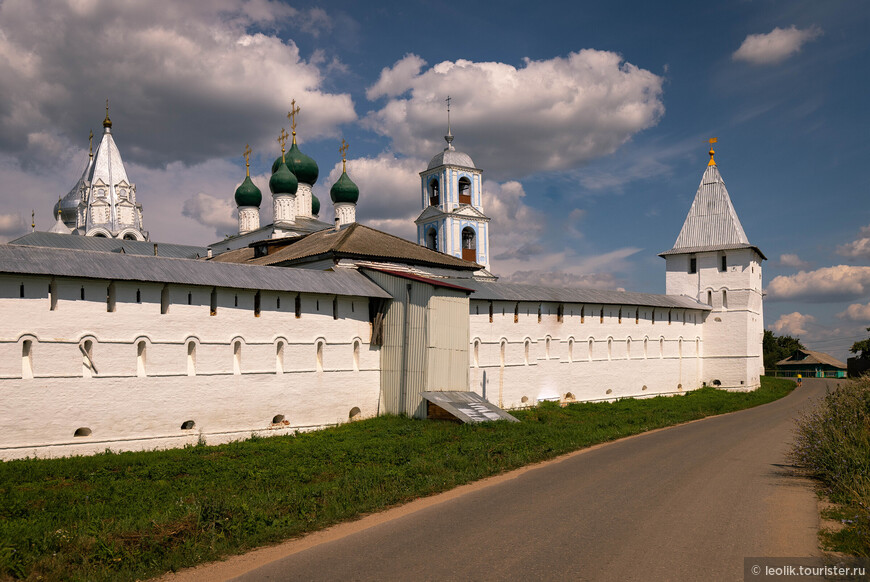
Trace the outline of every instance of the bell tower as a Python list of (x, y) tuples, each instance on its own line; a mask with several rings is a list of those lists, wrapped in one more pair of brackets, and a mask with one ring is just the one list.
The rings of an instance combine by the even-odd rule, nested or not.
[(490, 270), (490, 251), (488, 241), (488, 224), (491, 219), (484, 214), (482, 200), (482, 172), (467, 154), (457, 151), (453, 145), (454, 138), (450, 126), (450, 96), (447, 100), (448, 130), (444, 137), (447, 144), (443, 151), (433, 157), (425, 171), (421, 172), (421, 199), (422, 211), (416, 220), (419, 245), (479, 264), (486, 270)]

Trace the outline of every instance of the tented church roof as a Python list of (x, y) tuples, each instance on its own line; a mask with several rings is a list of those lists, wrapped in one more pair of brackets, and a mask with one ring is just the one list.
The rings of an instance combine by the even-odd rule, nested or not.
[(762, 258), (767, 259), (760, 250), (749, 242), (733, 206), (723, 180), (715, 163), (710, 163), (705, 171), (693, 202), (682, 228), (672, 249), (659, 256), (744, 248), (751, 248), (757, 251)]

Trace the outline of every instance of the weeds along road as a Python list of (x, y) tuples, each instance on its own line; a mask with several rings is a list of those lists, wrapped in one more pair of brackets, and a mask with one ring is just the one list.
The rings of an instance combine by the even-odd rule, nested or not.
[(792, 437), (793, 419), (837, 381), (809, 379), (789, 396), (767, 405), (612, 442), (526, 470), (492, 479), (459, 495), (430, 498), (417, 509), (399, 508), (299, 540), (187, 572), (181, 579), (227, 579), (242, 573), (239, 580), (742, 580), (744, 556), (819, 556), (817, 504), (811, 482), (793, 475), (786, 456)]

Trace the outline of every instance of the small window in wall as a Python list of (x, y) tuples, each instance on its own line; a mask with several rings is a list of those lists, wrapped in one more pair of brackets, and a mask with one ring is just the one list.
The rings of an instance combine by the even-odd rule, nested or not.
[(285, 343), (282, 341), (278, 341), (276, 345), (276, 374), (284, 374), (284, 363)]
[(33, 379), (33, 343), (30, 339), (22, 341), (22, 379)]
[(19, 296), (20, 298), (24, 298), (25, 296), (25, 290), (23, 282), (22, 284), (20, 284), (19, 292)]
[(261, 311), (261, 292), (259, 289), (254, 296), (254, 317), (260, 317)]
[(438, 251), (437, 231), (435, 227), (430, 227), (427, 232), (426, 240), (427, 242), (427, 248)]
[(728, 309), (727, 291), (723, 289), (722, 294), (722, 305), (723, 309)]
[(217, 289), (213, 288), (210, 295), (210, 316), (217, 316)]
[(574, 340), (573, 338), (569, 338), (568, 343), (568, 358), (569, 362), (573, 362), (574, 356)]
[(52, 280), (49, 284), (49, 290), (50, 310), (53, 311), (57, 310), (58, 300), (58, 296), (57, 285), (56, 281), (52, 279)]
[(479, 368), (479, 361), (480, 341), (475, 339), (473, 346), (473, 360), (475, 368)]
[(186, 420), (181, 424), (180, 429), (181, 430), (191, 430), (195, 428), (195, 421), (191, 420)]
[(708, 290), (707, 293), (707, 302), (708, 306), (712, 306), (712, 291)]
[(146, 355), (147, 346), (145, 340), (140, 340), (137, 344), (137, 376), (142, 377), (146, 376)]
[(360, 350), (361, 344), (360, 340), (354, 340), (353, 345), (353, 371), (360, 371)]
[(461, 234), (462, 242), (462, 256), (463, 260), (472, 261), (476, 261), (476, 237), (474, 229), (470, 227), (464, 227)]
[(538, 323), (541, 323), (542, 319), (542, 306), (543, 305), (539, 304), (537, 312), (537, 319)]
[(187, 376), (196, 376), (196, 371), (197, 347), (196, 342), (190, 340), (187, 344)]
[(612, 338), (608, 338), (607, 349), (607, 356), (608, 360), (612, 360)]
[(580, 322), (581, 324), (585, 323), (585, 306), (581, 306), (580, 317), (581, 321)]
[(552, 338), (548, 337), (545, 340), (545, 359), (549, 360), (550, 358), (550, 351), (551, 339)]
[(85, 289), (83, 285), (80, 289), (80, 299), (83, 300), (85, 299)]
[(557, 322), (561, 324), (564, 320), (564, 304), (559, 304), (557, 307)]
[(140, 303), (141, 305), (141, 290), (139, 289), (137, 289), (136, 294), (136, 303)]
[(604, 323), (604, 311), (603, 306), (600, 310), (599, 323), (602, 324)]
[(169, 311), (170, 302), (170, 298), (169, 285), (165, 284), (162, 289), (161, 294), (161, 314), (167, 314)]
[(336, 320), (338, 319), (338, 298), (336, 295), (333, 299), (332, 305), (332, 309), (333, 319)]
[(234, 307), (238, 307), (238, 296), (236, 293), (234, 296)]
[(727, 262), (726, 255), (723, 254), (720, 259), (720, 271), (724, 272), (727, 271)]
[(515, 305), (514, 316), (514, 323), (518, 323), (519, 317), (519, 303), (518, 301)]
[(192, 294), (190, 291), (187, 295), (187, 305), (192, 305)]
[(589, 362), (593, 360), (593, 351), (594, 341), (591, 337), (588, 341), (588, 352), (587, 356)]
[(316, 301), (315, 308), (316, 306), (316, 311), (320, 312), (319, 311), (319, 299), (317, 299)]
[(689, 274), (693, 274), (697, 273), (697, 260), (695, 257), (691, 257), (689, 261), (689, 271), (688, 269)]
[(321, 372), (323, 371), (323, 346), (324, 342), (319, 340), (316, 344), (316, 371)]
[(489, 321), (491, 324), (493, 321), (493, 303), (491, 300), (488, 305), (488, 309)]
[(280, 296), (279, 296), (277, 297), (276, 298), (276, 309), (279, 310), (280, 310), (281, 300)]
[(655, 308), (651, 309), (651, 324), (655, 324)]
[(671, 325), (672, 323), (672, 311), (670, 310), (668, 310), (668, 325)]
[(664, 349), (664, 339), (662, 336), (659, 341), (659, 357), (663, 359)]
[(622, 324), (622, 308), (619, 308), (618, 313), (618, 323), (621, 324)]
[(297, 318), (301, 318), (302, 311), (301, 304), (301, 295), (297, 294), (295, 298), (295, 306), (294, 304), (295, 316)]
[(524, 361), (525, 365), (529, 365), (530, 359), (530, 340), (526, 339), (524, 343)]
[(107, 287), (106, 308), (107, 312), (116, 312), (116, 288), (114, 280)]
[(97, 374), (97, 371), (94, 365), (93, 356), (93, 340), (85, 340), (78, 346), (82, 355), (82, 377), (89, 378)]
[(74, 437), (86, 437), (91, 435), (92, 433), (91, 429), (87, 427), (79, 427), (74, 433)]
[(686, 323), (687, 315), (686, 317), (686, 312), (685, 309), (682, 313), (682, 322), (684, 326)]
[(236, 376), (241, 374), (241, 354), (242, 346), (241, 341), (235, 341), (233, 345), (233, 372)]

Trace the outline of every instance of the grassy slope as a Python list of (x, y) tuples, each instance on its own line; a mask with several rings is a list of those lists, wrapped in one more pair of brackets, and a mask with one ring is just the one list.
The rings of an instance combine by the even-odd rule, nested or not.
[(618, 401), (613, 403), (580, 403), (564, 408), (549, 404), (514, 413), (522, 423), (490, 423), (474, 426), (440, 422), (423, 422), (397, 417), (379, 417), (313, 433), (244, 441), (221, 446), (46, 460), (25, 460), (0, 463), (0, 578), (137, 579), (215, 559), (323, 527), (597, 443), (669, 425), (766, 403), (790, 392), (793, 382), (764, 378), (760, 389), (750, 393), (729, 393), (707, 388), (681, 397)]

